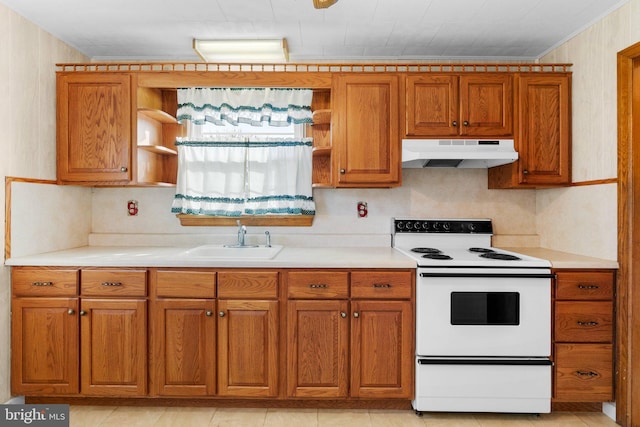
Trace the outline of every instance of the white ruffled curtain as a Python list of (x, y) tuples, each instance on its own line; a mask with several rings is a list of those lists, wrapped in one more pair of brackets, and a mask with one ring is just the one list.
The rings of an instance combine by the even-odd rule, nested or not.
[(305, 89), (212, 89), (191, 88), (178, 90), (178, 119), (188, 121), (188, 136), (177, 141), (178, 157), (178, 176), (172, 212), (185, 214), (227, 216), (256, 215), (282, 215), (315, 214), (315, 205), (312, 195), (312, 138), (301, 138), (245, 137), (241, 135), (203, 136), (201, 130), (204, 123), (220, 124), (225, 121), (232, 124), (245, 123), (259, 126), (266, 122), (271, 126), (280, 126), (290, 123), (311, 123), (311, 103), (312, 91)]

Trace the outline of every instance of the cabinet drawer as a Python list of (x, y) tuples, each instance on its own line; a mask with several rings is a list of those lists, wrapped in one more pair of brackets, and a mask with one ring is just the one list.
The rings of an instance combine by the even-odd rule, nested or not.
[(613, 300), (614, 278), (614, 272), (589, 272), (585, 271), (565, 272), (557, 272), (556, 295), (556, 299), (561, 300)]
[(225, 299), (235, 298), (242, 299), (274, 299), (278, 297), (278, 272), (270, 271), (244, 271), (232, 272), (228, 271), (218, 273), (218, 297)]
[(13, 294), (20, 296), (77, 296), (78, 288), (79, 269), (57, 270), (24, 268), (14, 267), (12, 270), (12, 276)]
[(613, 397), (613, 346), (609, 344), (556, 344), (554, 360), (555, 378), (555, 389), (554, 396), (555, 400), (574, 401), (611, 401)]
[(581, 302), (557, 301), (555, 307), (555, 333), (554, 340), (557, 342), (612, 342), (613, 338), (613, 302)]
[(81, 269), (81, 294), (84, 296), (146, 296), (146, 270), (130, 270), (90, 269)]
[(351, 277), (351, 294), (352, 298), (387, 298), (410, 299), (412, 297), (413, 277), (410, 272), (352, 272)]
[(155, 296), (160, 297), (185, 298), (215, 298), (216, 292), (216, 273), (203, 271), (182, 271), (160, 270), (156, 272), (155, 281)]
[(288, 297), (295, 299), (297, 298), (302, 299), (308, 298), (317, 299), (344, 299), (348, 298), (349, 292), (349, 279), (348, 272), (306, 271), (304, 272), (289, 272), (287, 275), (288, 293)]

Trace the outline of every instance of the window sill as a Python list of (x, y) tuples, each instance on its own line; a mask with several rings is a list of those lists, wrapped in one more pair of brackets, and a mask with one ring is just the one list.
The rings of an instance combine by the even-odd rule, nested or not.
[(311, 226), (315, 215), (267, 215), (251, 216), (231, 217), (178, 214), (175, 216), (179, 219), (182, 226), (236, 226), (239, 219), (243, 225), (252, 226)]

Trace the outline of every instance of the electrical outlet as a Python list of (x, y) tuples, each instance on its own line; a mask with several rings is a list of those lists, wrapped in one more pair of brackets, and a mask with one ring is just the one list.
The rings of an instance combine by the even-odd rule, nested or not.
[(368, 206), (367, 202), (363, 202), (361, 201), (357, 203), (357, 208), (358, 216), (359, 218), (363, 218), (367, 217), (368, 213)]
[(137, 216), (139, 210), (138, 205), (138, 201), (134, 200), (129, 200), (127, 203), (127, 207), (128, 215), (131, 216)]

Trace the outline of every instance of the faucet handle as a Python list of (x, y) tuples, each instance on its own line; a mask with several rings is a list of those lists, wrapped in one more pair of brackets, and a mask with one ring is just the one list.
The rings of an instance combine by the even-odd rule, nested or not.
[(271, 247), (270, 234), (270, 232), (269, 231), (265, 231), (265, 246), (267, 247)]

